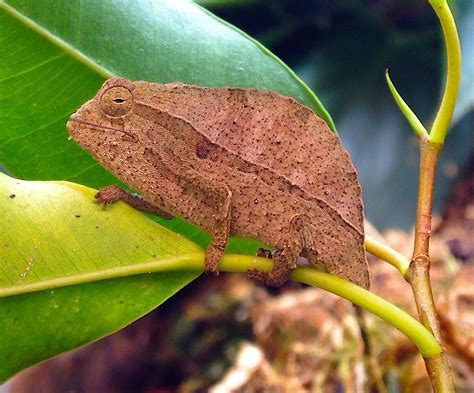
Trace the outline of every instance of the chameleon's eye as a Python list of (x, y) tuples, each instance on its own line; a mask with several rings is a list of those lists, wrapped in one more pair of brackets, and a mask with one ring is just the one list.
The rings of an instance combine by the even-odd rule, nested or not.
[(105, 91), (100, 98), (100, 107), (103, 112), (107, 115), (113, 117), (123, 117), (129, 112), (132, 107), (133, 102), (133, 98), (131, 92), (125, 87), (119, 86), (115, 86)]

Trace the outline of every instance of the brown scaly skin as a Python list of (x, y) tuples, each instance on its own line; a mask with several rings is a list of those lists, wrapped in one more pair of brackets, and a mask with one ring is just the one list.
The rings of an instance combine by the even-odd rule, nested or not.
[(299, 255), (306, 257), (313, 265), (350, 280), (364, 287), (369, 287), (369, 274), (363, 246), (363, 211), (360, 188), (355, 170), (347, 153), (325, 123), (310, 110), (291, 99), (272, 92), (234, 88), (208, 88), (179, 84), (162, 84), (116, 78), (106, 81), (95, 97), (83, 105), (70, 119), (67, 125), (71, 137), (115, 175), (143, 196), (139, 203), (129, 195), (115, 190), (112, 194), (139, 208), (154, 206), (159, 214), (178, 216), (212, 234), (212, 240), (206, 252), (205, 265), (207, 271), (217, 273), (218, 262), (231, 235), (254, 238), (275, 247), (273, 270), (269, 273), (249, 272), (251, 277), (269, 285), (280, 286), (285, 282)]

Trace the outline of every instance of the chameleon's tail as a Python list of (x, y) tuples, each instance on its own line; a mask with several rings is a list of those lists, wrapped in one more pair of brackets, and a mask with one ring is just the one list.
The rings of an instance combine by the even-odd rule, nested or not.
[(311, 224), (306, 224), (303, 232), (304, 246), (300, 256), (305, 257), (312, 265), (330, 273), (339, 276), (355, 283), (367, 289), (370, 284), (368, 265), (363, 244), (363, 235), (349, 225), (342, 227), (338, 226), (328, 227), (317, 227)]

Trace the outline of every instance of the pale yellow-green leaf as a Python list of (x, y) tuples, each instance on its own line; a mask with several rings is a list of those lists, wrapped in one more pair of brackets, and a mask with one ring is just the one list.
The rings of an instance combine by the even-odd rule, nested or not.
[(202, 249), (182, 236), (168, 230), (120, 201), (104, 210), (94, 199), (95, 190), (67, 182), (41, 182), (17, 180), (0, 173), (0, 336), (0, 381), (5, 380), (18, 370), (59, 353), (97, 339), (124, 326), (157, 306), (197, 276), (196, 271), (149, 273), (169, 264), (202, 262)]

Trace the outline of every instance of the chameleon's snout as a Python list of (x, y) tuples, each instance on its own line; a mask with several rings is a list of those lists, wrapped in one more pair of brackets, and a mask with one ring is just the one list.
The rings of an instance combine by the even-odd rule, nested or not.
[(66, 128), (69, 134), (69, 139), (73, 139), (77, 141), (77, 139), (80, 133), (81, 129), (83, 129), (83, 125), (81, 121), (77, 116), (77, 112), (70, 116), (70, 117), (66, 124)]
[(73, 118), (73, 116), (71, 116), (67, 122), (66, 124), (66, 128), (69, 134), (69, 139), (72, 139), (74, 135), (75, 127), (75, 122)]
[[(120, 128), (106, 124), (101, 123), (93, 119), (89, 120), (88, 118), (85, 119), (79, 115), (81, 109), (70, 117), (66, 125), (68, 131), (71, 139), (73, 139), (81, 145), (85, 144), (89, 141), (96, 141), (104, 138), (104, 134), (117, 134), (121, 136), (121, 140), (126, 140), (134, 143), (138, 142), (138, 136), (133, 132), (124, 128), (125, 127)], [(103, 133), (100, 137), (98, 132)]]

